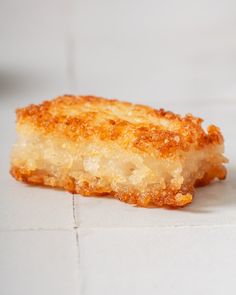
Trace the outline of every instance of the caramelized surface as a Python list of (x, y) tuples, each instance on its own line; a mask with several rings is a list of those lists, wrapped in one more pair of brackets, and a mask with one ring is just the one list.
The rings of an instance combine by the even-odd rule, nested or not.
[(46, 134), (51, 133), (57, 133), (58, 137), (62, 135), (73, 141), (79, 141), (81, 137), (84, 138), (98, 137), (102, 140), (115, 140), (120, 142), (118, 143), (126, 148), (135, 148), (144, 151), (158, 152), (163, 156), (172, 154), (179, 150), (186, 151), (193, 148), (198, 149), (210, 144), (223, 144), (223, 139), (219, 130), (216, 126), (212, 125), (208, 127), (208, 133), (204, 132), (201, 126), (202, 120), (191, 115), (183, 117), (162, 109), (158, 110), (145, 106), (90, 96), (64, 96), (50, 101), (46, 101), (40, 105), (31, 105), (25, 108), (17, 110), (17, 116), (18, 124), (25, 123), (33, 125), (34, 129), (38, 129)]

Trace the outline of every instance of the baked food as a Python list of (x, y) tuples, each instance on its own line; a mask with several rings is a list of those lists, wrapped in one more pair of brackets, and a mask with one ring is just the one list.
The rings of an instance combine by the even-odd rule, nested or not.
[(39, 105), (33, 105), (17, 110), (17, 130), (19, 137), (17, 142), (12, 151), (11, 166), (11, 174), (18, 180), (29, 183), (62, 188), (76, 194), (101, 196), (106, 195), (113, 196), (123, 201), (141, 206), (170, 206), (174, 207), (183, 206), (191, 202), (195, 186), (209, 184), (215, 177), (221, 180), (226, 177), (226, 170), (223, 164), (227, 159), (223, 156), (224, 146), (224, 141), (219, 129), (213, 125), (209, 126), (206, 133), (201, 126), (202, 120), (191, 115), (181, 116), (162, 109), (158, 110), (145, 106), (90, 96), (78, 96), (66, 95), (50, 101), (46, 101)]

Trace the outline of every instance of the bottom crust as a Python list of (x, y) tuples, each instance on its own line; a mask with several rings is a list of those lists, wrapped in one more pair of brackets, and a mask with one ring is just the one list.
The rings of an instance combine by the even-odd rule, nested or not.
[(124, 202), (144, 207), (182, 207), (192, 202), (194, 194), (194, 187), (208, 185), (213, 179), (217, 178), (221, 180), (225, 179), (226, 175), (226, 171), (225, 167), (221, 165), (220, 167), (214, 167), (203, 176), (203, 177), (192, 184), (186, 185), (179, 190), (169, 188), (158, 190), (153, 189), (142, 194), (138, 191), (125, 187), (124, 189), (117, 192), (111, 191), (104, 187), (92, 185), (85, 181), (81, 184), (76, 183), (76, 179), (69, 177), (58, 179), (54, 176), (49, 174), (45, 171), (39, 170), (30, 171), (24, 168), (13, 166), (12, 167), (10, 172), (15, 179), (30, 184), (41, 185), (60, 188), (64, 189), (72, 193), (80, 194), (84, 196), (110, 196), (118, 199)]

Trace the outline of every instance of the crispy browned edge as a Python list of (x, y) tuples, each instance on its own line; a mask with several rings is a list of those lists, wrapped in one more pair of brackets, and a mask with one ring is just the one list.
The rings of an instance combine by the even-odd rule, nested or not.
[(76, 185), (76, 180), (71, 177), (67, 177), (66, 179), (57, 179), (43, 171), (32, 171), (22, 168), (12, 166), (11, 171), (12, 176), (18, 180), (29, 184), (40, 185), (44, 185), (53, 187), (62, 188), (72, 193), (76, 193), (85, 196), (112, 196), (122, 201), (144, 207), (153, 207), (151, 206), (159, 207), (163, 206), (170, 207), (181, 207), (191, 203), (194, 195), (194, 187), (208, 185), (213, 179), (217, 178), (221, 180), (225, 179), (226, 175), (226, 171), (225, 167), (215, 167), (206, 173), (203, 178), (199, 180), (193, 185), (182, 187), (181, 190), (175, 190), (170, 188), (159, 191), (149, 191), (144, 194), (146, 195), (140, 195), (139, 191), (132, 190), (115, 192), (113, 191), (107, 191), (107, 188), (92, 186), (85, 180), (80, 186)]
[[(90, 96), (75, 96), (67, 95), (51, 101), (46, 101), (39, 105), (31, 105), (25, 108), (17, 110), (17, 122), (26, 121), (31, 123), (43, 133), (48, 134), (56, 131), (59, 124), (61, 131), (63, 126), (63, 136), (67, 137), (71, 140), (76, 141), (81, 137), (88, 138), (95, 133), (101, 140), (115, 140), (123, 136), (124, 130), (135, 134), (135, 139), (132, 143), (132, 147), (134, 147), (141, 151), (147, 151), (149, 147), (156, 148), (162, 157), (172, 156), (176, 150), (188, 150), (193, 142), (196, 149), (200, 149), (210, 144), (223, 144), (223, 139), (222, 135), (217, 127), (213, 125), (208, 127), (208, 134), (201, 128), (202, 119), (196, 118), (191, 115), (182, 117), (171, 112), (165, 111), (163, 109), (157, 110), (141, 105), (136, 105), (137, 108), (141, 108), (152, 115), (160, 117), (164, 117), (169, 120), (173, 120), (180, 124), (179, 132), (173, 132), (166, 130), (162, 130), (155, 125), (149, 124), (144, 127), (120, 119), (116, 120), (107, 120), (106, 125), (98, 126), (93, 125), (95, 113), (88, 114), (79, 118), (75, 117), (59, 116), (52, 117), (49, 112), (50, 107), (53, 103), (56, 108), (65, 103), (70, 105), (82, 103), (88, 101), (95, 103), (103, 103), (116, 104), (118, 100), (108, 100), (101, 98)], [(149, 191), (142, 197), (138, 191), (133, 190), (120, 192), (108, 191), (104, 188), (93, 187), (86, 181), (80, 186), (76, 185), (75, 180), (70, 177), (62, 180), (58, 180), (43, 171), (30, 171), (24, 168), (12, 166), (10, 172), (17, 180), (32, 184), (45, 185), (62, 188), (73, 193), (78, 193), (85, 196), (100, 196), (109, 195), (128, 203), (136, 204), (140, 206), (159, 206), (181, 207), (191, 202), (194, 194), (194, 186), (206, 185), (216, 178), (223, 180), (226, 176), (226, 171), (225, 167), (214, 167), (204, 175), (202, 179), (198, 180), (194, 185), (183, 187), (179, 190), (174, 190), (170, 188), (160, 191)], [(177, 143), (173, 138), (177, 135), (181, 138)], [(130, 103), (122, 102), (129, 107)]]

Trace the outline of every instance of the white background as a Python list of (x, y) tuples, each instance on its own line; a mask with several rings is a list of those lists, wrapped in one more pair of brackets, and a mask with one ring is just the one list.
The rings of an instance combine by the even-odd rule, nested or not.
[[(167, 1), (101, 0), (52, 0), (48, 1), (24, 0), (0, 0), (0, 294), (84, 294), (235, 294), (236, 236), (236, 145), (235, 132), (236, 116), (236, 3), (232, 0)], [(113, 200), (73, 196), (65, 192), (27, 186), (17, 182), (8, 175), (10, 149), (15, 139), (15, 108), (37, 102), (65, 93), (91, 94), (148, 104), (156, 108), (163, 107), (183, 114), (189, 112), (206, 119), (206, 124), (213, 123), (220, 126), (225, 136), (229, 175), (227, 181), (199, 189), (193, 204), (181, 210), (150, 209), (138, 208)]]

